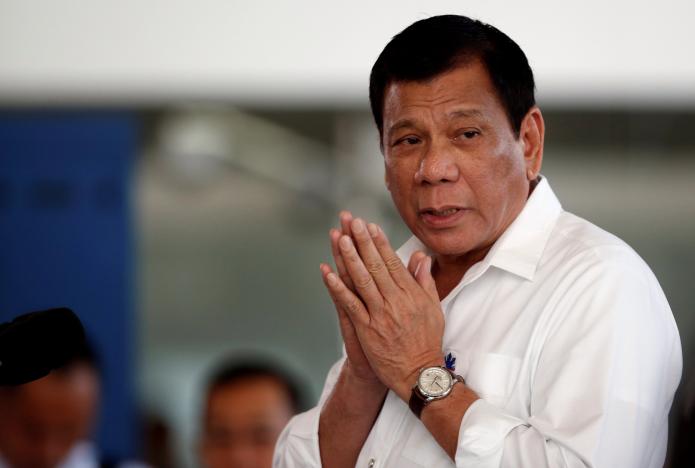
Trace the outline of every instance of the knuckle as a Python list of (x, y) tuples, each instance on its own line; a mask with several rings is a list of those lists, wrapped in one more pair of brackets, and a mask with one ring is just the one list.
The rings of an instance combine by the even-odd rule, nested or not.
[(402, 269), (403, 265), (399, 257), (394, 256), (386, 259), (385, 262), (386, 266), (390, 272), (393, 272)]
[(360, 289), (365, 289), (370, 286), (373, 282), (373, 280), (371, 276), (367, 275), (366, 276), (359, 278), (357, 278), (354, 282), (355, 286)]
[(353, 300), (352, 300), (345, 304), (345, 309), (348, 313), (349, 314), (353, 315), (359, 312), (361, 308), (361, 306), (357, 301)]
[(384, 267), (384, 266), (382, 262), (376, 260), (372, 260), (365, 263), (365, 266), (368, 271), (372, 274), (376, 274), (381, 273)]

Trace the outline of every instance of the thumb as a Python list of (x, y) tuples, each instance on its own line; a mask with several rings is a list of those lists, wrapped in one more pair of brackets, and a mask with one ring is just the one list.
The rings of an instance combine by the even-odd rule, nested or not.
[(419, 263), (415, 276), (415, 278), (419, 285), (435, 300), (439, 303), (439, 296), (434, 279), (431, 273), (432, 263), (432, 258), (429, 256), (424, 256)]

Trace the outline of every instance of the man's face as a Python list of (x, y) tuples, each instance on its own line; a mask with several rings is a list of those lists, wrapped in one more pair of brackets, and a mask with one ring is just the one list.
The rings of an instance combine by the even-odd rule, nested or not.
[(88, 437), (95, 414), (98, 401), (99, 386), (97, 374), (91, 367), (84, 365), (76, 365), (67, 370), (58, 373), (54, 372), (43, 378), (13, 389), (0, 390), (0, 453), (15, 468), (54, 468), (61, 462), (76, 443)]
[(528, 156), (527, 142), (524, 137), (517, 138), (485, 68), (480, 62), (475, 61), (465, 66), (461, 66), (425, 82), (394, 82), (387, 87), (384, 102), (382, 143), (385, 160), (385, 180), (399, 213), (412, 232), (437, 255), (453, 257), (487, 251), (522, 209), (529, 192), (528, 170), (539, 171), (541, 151), (536, 161)]
[(271, 468), (274, 446), (282, 430), (293, 414), (291, 404), (286, 391), (281, 384), (271, 377), (260, 376), (246, 378), (215, 388), (208, 397), (201, 446), (201, 458), (205, 468)]

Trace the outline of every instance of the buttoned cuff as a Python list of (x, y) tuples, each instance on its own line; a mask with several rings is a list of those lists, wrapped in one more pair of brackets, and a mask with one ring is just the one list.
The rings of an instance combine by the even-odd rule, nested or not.
[(479, 468), (486, 468), (499, 467), (504, 449), (504, 441), (508, 434), (516, 427), (524, 424), (524, 421), (506, 413), (499, 408), (479, 398), (467, 410), (462, 420), (459, 432), (457, 451), (455, 457), (456, 466), (475, 466)]

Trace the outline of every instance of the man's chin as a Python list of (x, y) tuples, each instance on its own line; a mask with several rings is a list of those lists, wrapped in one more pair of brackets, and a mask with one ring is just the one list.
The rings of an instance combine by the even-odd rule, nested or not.
[(450, 232), (426, 233), (422, 236), (418, 236), (421, 241), (425, 244), (432, 253), (438, 256), (464, 256), (475, 250), (475, 244), (469, 241), (463, 234), (452, 231)]

